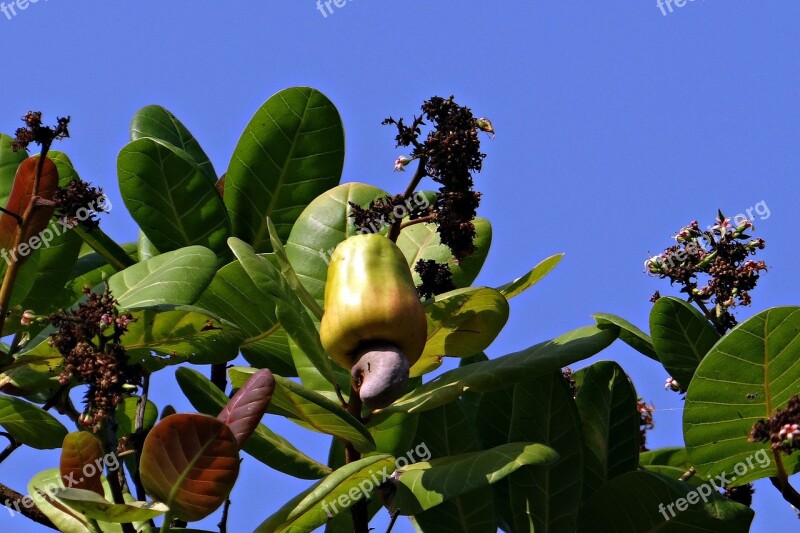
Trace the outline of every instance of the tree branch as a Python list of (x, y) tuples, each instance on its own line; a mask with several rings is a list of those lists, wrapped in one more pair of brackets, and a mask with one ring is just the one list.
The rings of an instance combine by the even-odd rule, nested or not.
[(0, 500), (12, 513), (17, 512), (23, 516), (39, 524), (58, 531), (56, 527), (44, 513), (43, 513), (33, 504), (33, 500), (28, 496), (25, 496), (0, 483)]
[[(368, 504), (366, 498), (363, 498), (351, 505), (350, 510), (354, 527), (354, 533), (369, 533), (369, 523)], [(347, 407), (347, 412), (361, 422), (362, 401), (357, 391), (351, 385), (351, 390), (349, 400)], [(354, 462), (361, 459), (361, 455), (350, 442), (345, 442), (345, 458), (347, 464)]]
[[(408, 185), (403, 195), (403, 200), (405, 200), (412, 196), (422, 179), (427, 175), (426, 170), (427, 160), (427, 156), (420, 156), (417, 169), (412, 179)], [(387, 237), (395, 243), (400, 234), (402, 219), (396, 219), (392, 225)]]

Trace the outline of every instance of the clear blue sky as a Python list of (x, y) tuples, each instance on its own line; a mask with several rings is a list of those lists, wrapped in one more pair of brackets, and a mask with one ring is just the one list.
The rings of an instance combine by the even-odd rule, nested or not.
[[(480, 214), (492, 220), (496, 239), (478, 284), (494, 286), (515, 278), (547, 255), (566, 251), (564, 262), (541, 285), (513, 301), (510, 322), (489, 352), (492, 357), (514, 351), (591, 322), (591, 312), (613, 312), (646, 328), (652, 291), (672, 294), (668, 285), (643, 275), (643, 260), (667, 246), (671, 235), (693, 218), (709, 224), (718, 207), (733, 215), (764, 201), (771, 216), (754, 224), (768, 246), (761, 256), (772, 266), (754, 294), (754, 307), (739, 311), (740, 318), (770, 306), (800, 303), (797, 287), (797, 182), (800, 165), (800, 109), (797, 102), (800, 4), (788, 1), (695, 0), (664, 15), (654, 0), (593, 2), (568, 0), (495, 2), (399, 0), (351, 0), (325, 19), (311, 0), (251, 2), (76, 2), (40, 0), (10, 19), (0, 13), (0, 43), (3, 49), (0, 130), (11, 134), (27, 109), (43, 110), (47, 117), (72, 114), (71, 139), (57, 147), (68, 152), (83, 178), (105, 187), (116, 207), (102, 225), (117, 238), (132, 241), (137, 233), (119, 198), (115, 165), (117, 153), (128, 140), (129, 118), (142, 106), (156, 102), (171, 110), (193, 131), (221, 173), (242, 130), (258, 106), (275, 91), (297, 84), (318, 87), (338, 106), (346, 128), (347, 154), (343, 181), (365, 181), (399, 193), (407, 176), (393, 173), (393, 133), (379, 123), (386, 115), (410, 116), (427, 96), (448, 94), (493, 120), (499, 135), (485, 146), (488, 157), (476, 184), (484, 194)], [(293, 481), (248, 457), (233, 497), (231, 532), (249, 531), (308, 483)], [(642, 395), (656, 406), (656, 429), (647, 436), (650, 447), (681, 444), (679, 397), (663, 390), (665, 370), (617, 343), (601, 357), (620, 360)], [(19, 490), (40, 469), (57, 466), (57, 454), (20, 450), (0, 467), (0, 480)], [(757, 484), (755, 532), (796, 523), (789, 508), (766, 482)], [(317, 458), (326, 458), (327, 441), (270, 417), (267, 421)], [(157, 377), (152, 394), (156, 402), (189, 410), (168, 369)], [(41, 530), (22, 518), (12, 519), (0, 508), (0, 527), (19, 533)], [(217, 514), (201, 525), (214, 530)], [(395, 531), (412, 530), (403, 520)]]

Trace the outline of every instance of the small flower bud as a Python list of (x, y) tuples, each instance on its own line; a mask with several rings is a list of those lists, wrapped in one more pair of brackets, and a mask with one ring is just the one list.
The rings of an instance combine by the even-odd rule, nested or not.
[(25, 310), (22, 315), (20, 322), (22, 326), (29, 326), (36, 320), (36, 316), (32, 310)]
[(671, 390), (675, 392), (680, 392), (681, 388), (679, 384), (674, 378), (670, 377), (669, 376), (666, 380), (665, 385), (665, 390)]
[(401, 155), (396, 159), (394, 166), (394, 171), (405, 171), (405, 166), (406, 166), (413, 161), (413, 158), (407, 156)]

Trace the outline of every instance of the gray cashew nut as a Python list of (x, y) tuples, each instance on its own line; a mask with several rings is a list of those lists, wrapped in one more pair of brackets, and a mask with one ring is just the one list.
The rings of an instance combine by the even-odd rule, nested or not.
[(351, 371), (354, 385), (364, 405), (372, 409), (384, 408), (390, 405), (404, 393), (409, 379), (409, 363), (405, 354), (396, 346), (392, 344), (374, 344), (364, 349), (357, 357)]

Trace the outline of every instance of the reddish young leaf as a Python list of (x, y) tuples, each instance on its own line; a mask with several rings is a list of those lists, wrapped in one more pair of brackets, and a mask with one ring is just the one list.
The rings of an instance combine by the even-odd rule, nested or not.
[[(21, 163), (17, 170), (12, 190), (5, 209), (22, 217), (27, 209), (32, 197), (39, 157), (34, 156), (26, 159)], [(41, 198), (52, 201), (59, 182), (58, 170), (52, 160), (46, 157), (43, 167), (38, 194)], [(3, 212), (0, 216), (0, 248), (8, 250), (12, 248), (14, 239), (19, 222), (13, 216)], [(21, 242), (26, 243), (34, 236), (46, 228), (53, 214), (54, 207), (49, 206), (40, 208), (36, 217), (30, 222)]]
[(140, 466), (140, 476), (145, 489), (153, 498), (169, 506), (179, 518), (191, 522), (201, 520), (213, 512), (223, 504), (233, 488), (239, 473), (239, 455), (236, 439), (227, 425), (213, 417), (199, 414), (176, 414), (163, 419), (150, 432), (144, 442)]
[(89, 490), (104, 497), (104, 492), (102, 481), (104, 453), (100, 441), (91, 433), (85, 431), (69, 433), (65, 438), (63, 442), (60, 460), (60, 474), (65, 488), (82, 489)]
[(218, 419), (227, 424), (233, 433), (240, 449), (248, 438), (258, 426), (262, 417), (269, 405), (275, 388), (275, 380), (273, 374), (267, 369), (261, 369), (252, 375), (244, 385), (237, 392), (218, 416)]

